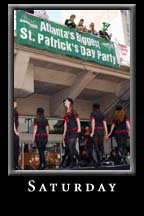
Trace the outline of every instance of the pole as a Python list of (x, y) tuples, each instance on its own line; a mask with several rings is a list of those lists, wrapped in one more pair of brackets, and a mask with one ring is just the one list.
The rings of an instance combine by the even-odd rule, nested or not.
[(25, 144), (26, 143), (22, 142), (22, 164), (21, 169), (24, 170), (24, 148)]

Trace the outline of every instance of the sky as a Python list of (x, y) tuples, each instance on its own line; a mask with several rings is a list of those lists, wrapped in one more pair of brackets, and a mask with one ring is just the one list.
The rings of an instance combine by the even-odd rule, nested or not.
[(98, 32), (102, 27), (102, 23), (103, 21), (107, 22), (111, 24), (108, 30), (109, 30), (109, 33), (112, 33), (112, 40), (118, 39), (119, 43), (124, 44), (124, 40), (123, 29), (119, 10), (112, 10), (114, 11), (108, 10), (47, 10), (47, 13), (49, 17), (49, 20), (56, 22), (60, 24), (64, 24), (65, 20), (65, 19), (69, 18), (71, 14), (75, 14), (76, 16), (75, 23), (77, 24), (82, 17), (84, 20), (84, 25), (88, 28), (90, 23), (93, 22), (95, 23), (95, 27)]
[(47, 14), (48, 14), (50, 20), (55, 22), (60, 23), (61, 17), (60, 10), (47, 10)]

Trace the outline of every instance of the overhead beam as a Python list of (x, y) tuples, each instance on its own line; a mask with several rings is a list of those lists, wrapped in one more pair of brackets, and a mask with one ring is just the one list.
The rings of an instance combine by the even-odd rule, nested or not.
[(87, 71), (89, 71), (104, 74), (111, 75), (109, 76), (114, 76), (123, 78), (128, 79), (130, 78), (130, 74), (127, 72), (123, 71), (118, 68), (114, 68), (98, 64), (98, 63), (89, 62), (81, 60), (82, 59), (73, 58), (64, 55), (60, 55), (50, 52), (33, 48), (32, 47), (28, 47), (24, 45), (19, 44), (15, 44), (15, 48), (18, 50), (22, 50), (29, 53), (30, 54), (32, 59), (40, 61), (40, 60), (43, 61), (50, 62), (55, 64), (64, 65), (68, 67), (70, 66), (74, 68), (78, 68), (83, 70), (84, 68), (84, 66)]
[(118, 86), (115, 88), (115, 92), (116, 96), (118, 96), (122, 94), (124, 91), (125, 93), (125, 89), (126, 91), (130, 86), (130, 81), (129, 80), (125, 80), (123, 81), (116, 85)]
[[(70, 87), (73, 83), (77, 76), (77, 75), (71, 73), (54, 70), (47, 69), (39, 67), (34, 67), (34, 79), (39, 81), (46, 82), (54, 84), (65, 85), (66, 87)], [(115, 93), (115, 89), (117, 88), (117, 83), (116, 83), (113, 81), (104, 80), (96, 78), (97, 79), (94, 79), (88, 84), (86, 88), (92, 90), (97, 90), (103, 92), (111, 93)]]
[[(67, 86), (71, 86), (74, 81), (75, 80), (77, 75), (71, 73), (60, 71), (54, 70), (54, 69), (52, 70), (47, 68), (37, 67), (39, 66), (35, 67), (34, 68), (34, 76), (35, 80), (46, 82), (50, 83), (63, 85)], [(62, 71), (62, 68), (61, 69)]]
[(115, 90), (117, 86), (117, 85), (118, 84), (113, 81), (104, 80), (96, 78), (97, 79), (95, 79), (90, 83), (88, 85), (86, 88), (86, 89), (95, 90), (107, 93), (115, 93)]
[(61, 91), (56, 94), (51, 96), (50, 101), (51, 113), (53, 116), (57, 116), (62, 115), (64, 109), (63, 107), (63, 103), (62, 103), (64, 98), (69, 97), (73, 98), (75, 100), (82, 91), (96, 76), (97, 75), (90, 72), (84, 72), (82, 71), (76, 78), (73, 83), (72, 86)]

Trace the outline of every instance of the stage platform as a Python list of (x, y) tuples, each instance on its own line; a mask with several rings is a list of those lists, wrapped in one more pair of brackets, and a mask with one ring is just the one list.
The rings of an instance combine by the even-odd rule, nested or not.
[[(64, 171), (69, 170), (130, 170), (130, 165), (126, 164), (122, 164), (120, 165), (112, 165), (104, 166), (104, 165), (96, 167), (92, 166), (84, 167), (77, 167), (79, 168), (75, 167), (71, 168), (67, 167), (66, 168), (52, 167), (47, 167), (43, 170), (47, 171), (46, 170), (48, 171), (53, 170), (57, 170), (55, 171), (60, 170), (58, 171), (62, 170), (66, 170)], [(34, 169), (31, 167), (24, 167), (23, 171), (24, 170), (37, 170), (39, 169)], [(41, 171), (40, 169), (39, 171)]]

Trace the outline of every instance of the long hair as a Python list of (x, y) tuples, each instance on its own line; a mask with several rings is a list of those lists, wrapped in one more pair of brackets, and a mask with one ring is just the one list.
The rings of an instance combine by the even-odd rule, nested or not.
[(91, 31), (94, 32), (95, 30), (95, 28), (94, 23), (90, 23), (90, 27), (89, 25)]
[(126, 112), (122, 109), (123, 110), (116, 110), (114, 114), (114, 120), (124, 121), (125, 113)]
[[(74, 106), (71, 102), (70, 107), (70, 109), (73, 110)], [(65, 115), (67, 112), (67, 107), (65, 107)]]
[(42, 122), (45, 118), (45, 117), (44, 113), (37, 113), (36, 118), (36, 119), (38, 122)]

